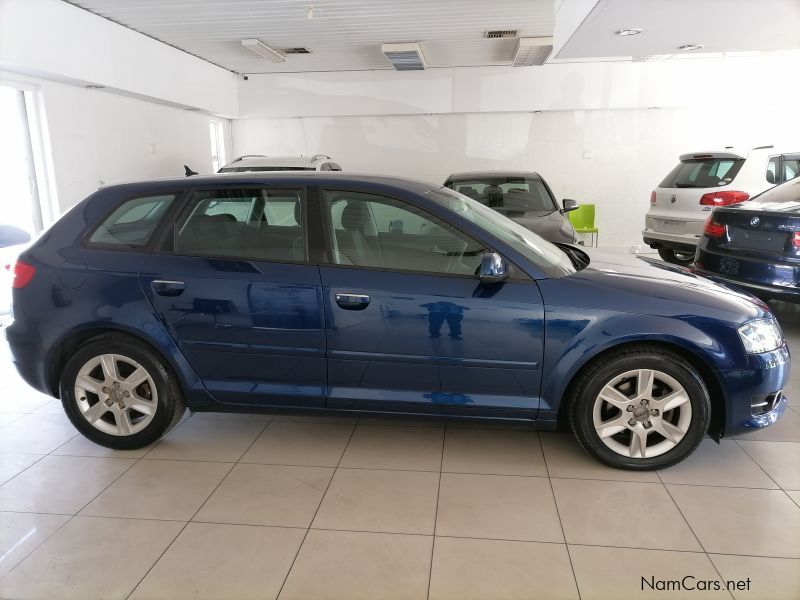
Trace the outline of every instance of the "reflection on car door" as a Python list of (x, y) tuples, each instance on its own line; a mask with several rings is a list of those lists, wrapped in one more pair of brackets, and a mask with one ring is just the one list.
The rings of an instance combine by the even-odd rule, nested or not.
[(537, 409), (543, 348), (543, 305), (537, 285), (522, 274), (504, 283), (482, 286), (475, 274), (485, 249), (483, 245), (430, 214), (401, 200), (355, 192), (324, 190), (321, 195), (322, 214), (331, 264), (321, 266), (328, 355), (328, 406), (338, 408), (458, 414), (485, 414), (532, 417)]
[(224, 189), (196, 192), (175, 225), (174, 235), (166, 244), (168, 251), (152, 254), (141, 268), (141, 284), (178, 347), (218, 401), (226, 403), (308, 406), (324, 405), (325, 367), (320, 278), (317, 267), (306, 263), (303, 190), (251, 189)]

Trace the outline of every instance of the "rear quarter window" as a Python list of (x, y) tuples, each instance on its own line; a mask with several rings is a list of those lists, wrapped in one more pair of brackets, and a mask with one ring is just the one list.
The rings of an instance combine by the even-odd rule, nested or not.
[(700, 159), (691, 159), (680, 162), (658, 186), (662, 188), (713, 188), (720, 187), (730, 184), (735, 178), (744, 163), (744, 159), (722, 158), (704, 158)]
[(93, 231), (88, 240), (89, 245), (116, 246), (131, 248), (144, 247), (149, 243), (162, 218), (175, 199), (175, 194), (140, 197), (125, 201), (103, 220), (97, 228)]

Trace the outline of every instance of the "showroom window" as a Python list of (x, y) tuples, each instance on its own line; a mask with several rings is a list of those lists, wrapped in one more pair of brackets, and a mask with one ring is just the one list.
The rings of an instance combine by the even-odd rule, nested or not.
[(305, 237), (302, 225), (303, 198), (301, 190), (281, 190), (246, 189), (238, 190), (198, 191), (189, 210), (189, 216), (177, 226), (175, 240), (175, 251), (182, 254), (250, 259), (268, 261), (303, 261), (305, 257)]
[(214, 173), (218, 172), (223, 164), (227, 164), (224, 139), (224, 123), (216, 119), (212, 119), (209, 124), (211, 148), (212, 169)]
[(116, 209), (94, 230), (89, 239), (89, 244), (117, 246), (124, 246), (135, 248), (146, 246), (149, 242), (159, 223), (161, 218), (174, 200), (176, 195), (159, 195), (136, 198), (126, 201)]
[(334, 264), (408, 271), (473, 276), (479, 267), (485, 247), (437, 218), (417, 208), (394, 199), (374, 195), (353, 192), (325, 191), (323, 195), (326, 218), (331, 235), (329, 237)]

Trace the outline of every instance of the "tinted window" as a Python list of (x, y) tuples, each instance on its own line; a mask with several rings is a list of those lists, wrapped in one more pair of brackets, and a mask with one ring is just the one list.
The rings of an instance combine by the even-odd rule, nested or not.
[(159, 196), (141, 197), (126, 201), (111, 213), (92, 234), (88, 241), (93, 244), (114, 245), (132, 247), (141, 247), (148, 244), (161, 218), (174, 200), (175, 195), (161, 195)]
[(784, 169), (783, 178), (784, 181), (788, 181), (797, 177), (800, 175), (800, 158), (794, 156), (790, 157), (784, 157), (783, 165)]
[(542, 180), (536, 177), (491, 176), (453, 181), (448, 185), (453, 189), (491, 208), (503, 213), (510, 213), (532, 211), (552, 211), (558, 208)]
[(442, 206), (473, 222), (491, 235), (505, 243), (524, 256), (548, 275), (555, 277), (569, 275), (576, 272), (576, 268), (567, 254), (558, 247), (515, 222), (508, 219), (497, 212), (473, 200), (446, 187), (443, 187), (425, 194)]
[(676, 166), (658, 186), (662, 188), (699, 188), (720, 187), (730, 184), (734, 179), (744, 163), (744, 159), (722, 158), (704, 158), (702, 159), (691, 159), (683, 161)]
[(303, 261), (305, 256), (305, 238), (302, 223), (303, 198), (300, 190), (271, 190), (260, 189), (232, 190), (203, 191), (196, 193), (186, 216), (176, 228), (175, 249), (177, 253), (217, 257), (231, 257), (270, 261)]
[(768, 183), (774, 184), (779, 182), (779, 178), (778, 176), (780, 157), (778, 156), (774, 156), (769, 159), (767, 167), (766, 175), (766, 179)]
[(413, 206), (390, 198), (360, 193), (324, 191), (324, 211), (331, 235), (331, 255), (335, 264), (391, 269), (401, 271), (441, 273), (472, 276), (476, 273), (485, 249), (483, 245), (429, 214)]

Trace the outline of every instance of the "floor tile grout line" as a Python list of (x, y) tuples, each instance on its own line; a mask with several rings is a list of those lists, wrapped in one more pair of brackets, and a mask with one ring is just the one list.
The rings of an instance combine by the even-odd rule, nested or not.
[(537, 437), (539, 444), (539, 446), (547, 475), (548, 482), (556, 511), (559, 524), (569, 560), (575, 586), (579, 600), (581, 599), (581, 593), (574, 565), (569, 548), (569, 545), (564, 528), (563, 522), (561, 518), (557, 500), (553, 486), (552, 479), (549, 474), (549, 470), (543, 444), (539, 433), (537, 430)]
[(438, 518), (439, 502), (441, 490), (441, 486), (444, 464), (444, 457), (447, 434), (447, 428), (445, 427), (442, 433), (442, 441), (440, 461), (438, 476), (438, 481), (435, 507), (434, 514), (434, 522), (433, 537), (431, 541), (431, 547), (427, 596), (428, 600), (430, 599), (430, 594), (436, 539), (436, 534), (438, 523)]
[(791, 496), (786, 489), (783, 488), (764, 468), (747, 450), (738, 440), (734, 440), (743, 452), (764, 472), (764, 474), (772, 480), (790, 501), (795, 502)]
[(276, 600), (279, 599), (291, 572), (302, 549), (318, 513), (334, 479), (341, 463), (353, 437), (357, 428), (357, 423), (353, 425), (348, 440), (343, 449), (338, 462), (332, 473), (325, 490), (322, 495), (313, 516), (311, 518), (301, 541), (283, 580), (276, 596)]
[[(22, 557), (18, 563), (2, 577), (4, 578), (11, 574), (14, 570), (21, 566), (32, 554), (50, 540), (54, 536), (63, 529), (78, 516), (80, 516), (80, 512), (84, 509), (103, 493), (120, 478), (137, 464), (142, 458), (135, 460), (106, 486), (81, 507), (74, 513), (70, 514), (69, 518), (59, 527)], [(53, 452), (79, 435), (80, 433), (77, 434), (44, 456), (51, 456)]]
[[(203, 507), (227, 478), (239, 462), (229, 463), (230, 467), (211, 492), (200, 505), (190, 518), (184, 524), (170, 542), (159, 555), (136, 584), (126, 596), (126, 600), (131, 597), (161, 559), (165, 555)], [(242, 454), (242, 456), (250, 449), (266, 428), (268, 424), (266, 422), (260, 432), (256, 435), (251, 443), (248, 447)], [(185, 421), (188, 422), (194, 416), (190, 414)]]
[[(672, 494), (668, 486), (661, 477), (660, 472), (656, 471), (658, 476), (662, 481), (662, 485), (674, 504), (682, 518), (700, 546), (709, 563), (711, 564), (721, 581), (726, 581), (717, 567), (713, 562), (707, 550), (692, 526), (691, 525), (688, 518), (684, 513), (680, 506)], [(726, 590), (731, 598), (734, 598), (733, 594), (728, 590)]]

